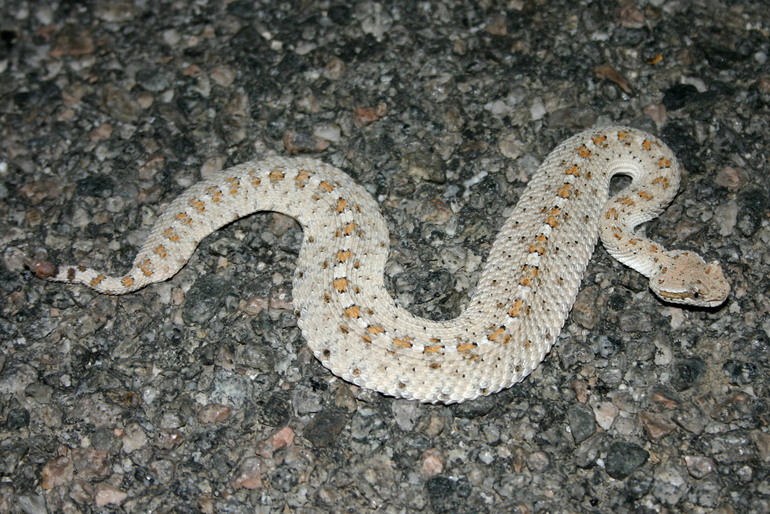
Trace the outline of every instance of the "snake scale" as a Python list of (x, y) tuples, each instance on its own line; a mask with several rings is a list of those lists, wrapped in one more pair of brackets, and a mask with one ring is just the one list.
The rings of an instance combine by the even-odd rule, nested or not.
[[(581, 280), (599, 236), (612, 256), (649, 278), (651, 291), (668, 303), (715, 307), (725, 301), (730, 289), (718, 262), (707, 263), (693, 252), (669, 250), (635, 232), (636, 226), (658, 216), (677, 193), (680, 181), (679, 164), (670, 149), (656, 137), (632, 128), (610, 127), (583, 132), (561, 143), (543, 162), (496, 238), (475, 291), (463, 313), (453, 320), (437, 321), (420, 318), (398, 306), (386, 290), (383, 275), (389, 247), (389, 232), (375, 200), (345, 172), (315, 159), (273, 157), (237, 165), (195, 185), (173, 201), (157, 221), (128, 273), (110, 276), (86, 266), (56, 266), (45, 261), (29, 261), (29, 266), (39, 277), (54, 281), (84, 284), (104, 294), (124, 294), (172, 277), (183, 267), (203, 238), (230, 222), (256, 211), (278, 211), (298, 219), (304, 234), (293, 283), (293, 302), (304, 339), (324, 366), (347, 381), (397, 397), (435, 403), (455, 403), (494, 393), (522, 380), (538, 366), (554, 344), (577, 296)], [(629, 175), (633, 183), (610, 198), (610, 178), (617, 174)]]

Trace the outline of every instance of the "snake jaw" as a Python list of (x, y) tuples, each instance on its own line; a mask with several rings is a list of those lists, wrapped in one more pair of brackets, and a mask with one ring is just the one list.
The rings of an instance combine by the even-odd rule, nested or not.
[(730, 291), (730, 286), (725, 277), (720, 264), (716, 261), (707, 264), (700, 256), (691, 252), (683, 251), (670, 251), (669, 255), (670, 259), (668, 265), (660, 267), (659, 271), (650, 278), (650, 286), (653, 292), (660, 298), (669, 303), (701, 307), (716, 307), (724, 303)]

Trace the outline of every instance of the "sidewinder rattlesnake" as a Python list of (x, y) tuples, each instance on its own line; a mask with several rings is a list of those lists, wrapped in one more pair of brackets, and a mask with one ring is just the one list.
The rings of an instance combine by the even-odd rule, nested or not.
[[(86, 266), (58, 266), (39, 260), (27, 263), (38, 276), (54, 281), (85, 284), (104, 294), (124, 294), (172, 277), (184, 266), (201, 240), (224, 225), (256, 211), (278, 211), (297, 218), (305, 233), (293, 281), (293, 301), (301, 331), (318, 359), (335, 374), (352, 383), (398, 397), (436, 403), (455, 403), (494, 393), (524, 379), (542, 361), (553, 346), (578, 293), (580, 282), (599, 236), (610, 254), (650, 279), (650, 289), (665, 302), (714, 308), (725, 300), (730, 289), (718, 262), (707, 263), (694, 252), (669, 250), (635, 233), (636, 226), (658, 216), (676, 195), (680, 180), (679, 166), (670, 149), (657, 138), (632, 128), (611, 127), (583, 132), (563, 142), (545, 159), (495, 240), (476, 289), (465, 311), (454, 320), (436, 321), (420, 318), (397, 306), (384, 286), (384, 271), (389, 245), (388, 229), (375, 200), (349, 176), (335, 167), (313, 159), (274, 157), (233, 166), (193, 186), (172, 202), (156, 222), (128, 274), (109, 276)], [(610, 199), (609, 184), (614, 174), (630, 175), (633, 183)]]

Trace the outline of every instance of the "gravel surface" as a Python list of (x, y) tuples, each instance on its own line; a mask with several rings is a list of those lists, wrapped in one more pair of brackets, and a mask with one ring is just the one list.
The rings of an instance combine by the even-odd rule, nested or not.
[[(563, 512), (768, 512), (770, 508), (770, 181), (770, 12), (763, 0), (480, 1), (278, 2), (153, 1), (35, 2), (4, 0), (0, 9), (0, 287), (0, 511), (23, 512)], [(356, 176), (379, 201), (392, 230), (387, 285), (403, 306), (437, 320), (461, 312), (501, 222), (543, 157), (567, 136), (615, 121), (656, 133), (671, 145), (686, 167), (680, 196), (646, 232), (667, 246), (694, 250), (722, 262), (734, 290), (725, 306), (714, 310), (678, 309), (652, 297), (643, 278), (596, 249), (581, 294), (555, 349), (531, 377), (503, 393), (451, 407), (416, 404), (356, 388), (331, 375), (308, 351), (291, 312), (291, 276), (302, 233), (292, 219), (266, 212), (247, 217), (206, 238), (187, 267), (172, 280), (123, 297), (100, 296), (83, 287), (44, 283), (24, 268), (25, 256), (125, 270), (162, 207), (203, 175), (261, 155), (310, 152)]]

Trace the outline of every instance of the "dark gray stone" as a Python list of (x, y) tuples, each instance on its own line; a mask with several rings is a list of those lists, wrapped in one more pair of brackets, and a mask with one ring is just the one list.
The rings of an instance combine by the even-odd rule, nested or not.
[(648, 452), (638, 445), (633, 443), (621, 442), (615, 442), (609, 447), (607, 456), (605, 460), (605, 469), (608, 475), (615, 479), (622, 480), (644, 464), (647, 460), (648, 456)]

